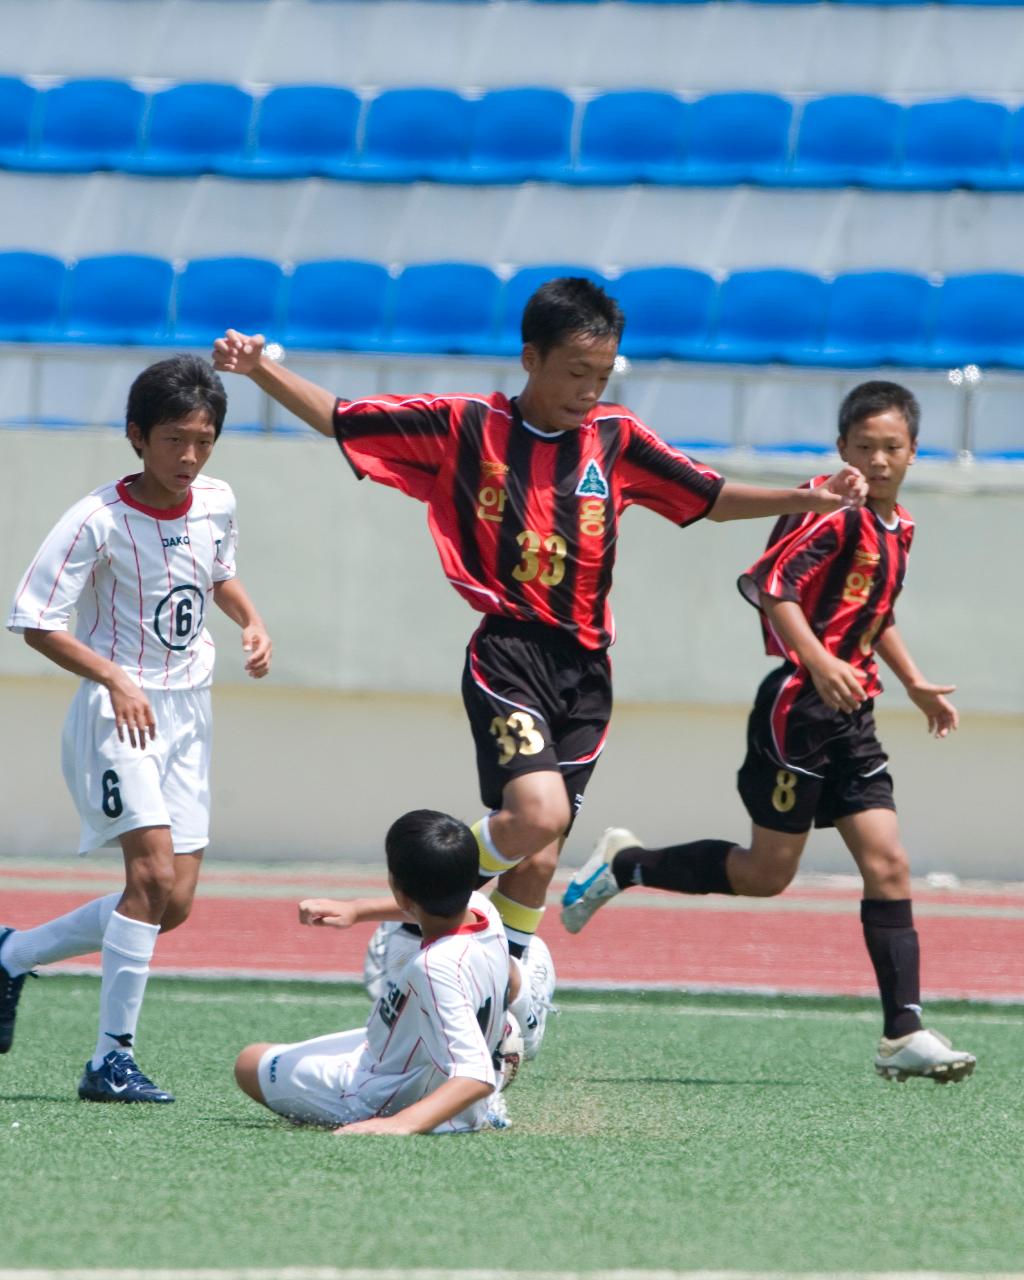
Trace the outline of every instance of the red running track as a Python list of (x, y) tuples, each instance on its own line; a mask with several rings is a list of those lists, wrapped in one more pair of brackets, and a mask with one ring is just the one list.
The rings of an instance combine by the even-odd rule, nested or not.
[[(854, 892), (792, 891), (766, 908), (739, 910), (731, 899), (721, 910), (706, 900), (690, 908), (682, 899), (645, 894), (642, 905), (615, 904), (596, 917), (582, 934), (571, 938), (559, 925), (556, 908), (550, 909), (542, 932), (552, 951), (561, 985), (653, 987), (841, 995), (874, 995), (874, 979), (863, 945)], [(370, 925), (343, 932), (300, 927), (289, 897), (215, 897), (198, 900), (188, 925), (160, 939), (153, 966), (156, 972), (201, 972), (342, 978), (360, 974)], [(926, 996), (1024, 1001), (1024, 894), (989, 892), (982, 895), (941, 895), (940, 913), (932, 914), (927, 899), (916, 916), (922, 947), (923, 986)], [(26, 928), (76, 907), (97, 892), (4, 889), (0, 920)], [(246, 893), (258, 892), (259, 876), (246, 879)], [(67, 963), (82, 968), (82, 959)]]

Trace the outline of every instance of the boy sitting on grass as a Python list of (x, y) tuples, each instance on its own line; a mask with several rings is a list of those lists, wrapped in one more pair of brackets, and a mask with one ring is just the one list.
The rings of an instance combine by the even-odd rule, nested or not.
[(241, 1089), (259, 1103), (292, 1120), (335, 1128), (334, 1133), (407, 1134), (472, 1131), (494, 1126), (489, 1116), (492, 1096), (500, 1085), (494, 1059), (506, 1031), (506, 1002), (510, 977), (508, 944), (500, 918), (485, 896), (475, 892), (479, 853), (475, 836), (461, 821), (433, 810), (416, 810), (397, 820), (387, 833), (385, 847), (392, 899), (349, 901), (307, 899), (298, 904), (302, 923), (344, 928), (362, 919), (412, 920), (422, 931), (422, 944), (373, 1008), (368, 1026), (292, 1044), (255, 1043), (243, 1049), (235, 1064), (235, 1077)]

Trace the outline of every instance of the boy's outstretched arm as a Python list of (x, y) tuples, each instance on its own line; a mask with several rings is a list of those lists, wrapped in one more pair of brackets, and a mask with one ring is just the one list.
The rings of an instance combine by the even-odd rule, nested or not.
[(247, 375), (264, 391), (289, 411), (325, 436), (334, 437), (334, 410), (337, 396), (264, 355), (265, 339), (263, 335), (246, 335), (229, 328), (223, 337), (215, 341), (212, 354), (212, 363), (217, 371)]
[(902, 683), (910, 699), (926, 716), (929, 733), (938, 738), (943, 738), (958, 728), (959, 720), (958, 712), (945, 696), (955, 691), (956, 685), (937, 685), (927, 681), (917, 667), (896, 627), (892, 625), (885, 630), (875, 642), (875, 649)]
[(489, 1096), (494, 1091), (490, 1084), (467, 1077), (458, 1076), (450, 1078), (437, 1089), (415, 1103), (391, 1116), (375, 1117), (335, 1129), (335, 1135), (362, 1134), (380, 1134), (405, 1135), (429, 1133), (467, 1108)]
[(714, 504), (708, 513), (707, 519), (718, 522), (731, 520), (812, 512), (826, 514), (846, 506), (861, 507), (867, 497), (867, 481), (856, 467), (845, 466), (822, 485), (812, 488), (773, 489), (739, 483), (727, 482), (723, 485)]
[(247, 656), (245, 667), (248, 674), (254, 678), (261, 678), (269, 672), (272, 650), (272, 644), (268, 633), (250, 597), (239, 579), (235, 577), (214, 584), (214, 601), (222, 611), (242, 628), (242, 647)]
[(788, 650), (796, 654), (800, 662), (807, 670), (822, 701), (833, 710), (852, 712), (856, 710), (865, 697), (860, 675), (852, 665), (828, 652), (814, 633), (799, 602), (778, 599), (761, 592), (761, 603), (770, 625)]
[(336, 900), (325, 898), (309, 898), (301, 900), (298, 905), (299, 923), (314, 926), (325, 926), (344, 929), (359, 923), (371, 921), (411, 921), (412, 917), (403, 912), (393, 897), (389, 895), (376, 898), (364, 898), (344, 900)]

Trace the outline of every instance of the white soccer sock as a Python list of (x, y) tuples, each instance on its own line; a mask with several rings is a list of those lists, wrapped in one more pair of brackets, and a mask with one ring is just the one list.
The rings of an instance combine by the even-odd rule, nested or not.
[(520, 978), (520, 991), (514, 1000), (509, 1003), (508, 1010), (516, 1019), (521, 1027), (526, 1026), (532, 1007), (532, 994), (529, 979), (522, 961), (510, 956), (510, 964), (518, 966)]
[(99, 1034), (92, 1064), (94, 1070), (100, 1066), (106, 1054), (114, 1050), (132, 1049), (141, 1005), (149, 973), (149, 965), (160, 930), (159, 926), (132, 919), (112, 911), (103, 939)]
[(120, 893), (113, 893), (87, 903), (66, 914), (31, 929), (16, 930), (8, 936), (0, 952), (0, 963), (13, 977), (17, 977), (38, 965), (100, 951), (109, 919), (120, 898)]

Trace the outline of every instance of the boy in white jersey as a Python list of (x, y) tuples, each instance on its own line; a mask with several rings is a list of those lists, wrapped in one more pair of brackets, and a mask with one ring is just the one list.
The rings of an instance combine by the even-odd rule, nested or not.
[[(98, 1041), (79, 1084), (79, 1097), (92, 1101), (171, 1103), (174, 1099), (139, 1071), (133, 1052), (138, 1017), (157, 935), (183, 923), (189, 914), (207, 840), (209, 815), (210, 691), (215, 648), (203, 622), (211, 599), (241, 627), (248, 674), (259, 679), (270, 669), (271, 641), (235, 570), (235, 497), (225, 483), (200, 476), (222, 428), (227, 405), (223, 384), (207, 362), (181, 354), (153, 365), (138, 375), (128, 394), (126, 435), (143, 463), (142, 471), (98, 488), (70, 509), (50, 532), (18, 588), (6, 625), (49, 660), (83, 678), (63, 728), (63, 772), (81, 819), (80, 853), (119, 842), (124, 856), (126, 887), (30, 930), (0, 929), (0, 1054), (11, 1048), (16, 1010), (25, 976), (34, 966), (101, 950), (102, 968)], [(72, 610), (77, 612), (75, 633), (68, 631)]]
[(493, 1059), (504, 1034), (510, 954), (502, 922), (487, 898), (475, 891), (479, 850), (471, 829), (456, 819), (437, 811), (419, 810), (404, 815), (388, 830), (385, 846), (393, 900), (373, 900), (372, 916), (362, 910), (370, 904), (308, 898), (299, 904), (302, 923), (346, 928), (356, 919), (385, 918), (415, 921), (423, 933), (420, 946), (373, 1008), (368, 1026), (292, 1044), (256, 1043), (243, 1049), (234, 1070), (239, 1087), (257, 1102), (296, 1121), (335, 1127), (338, 1133), (404, 1134), (472, 1131), (487, 1127), (488, 1102), (498, 1083)]

